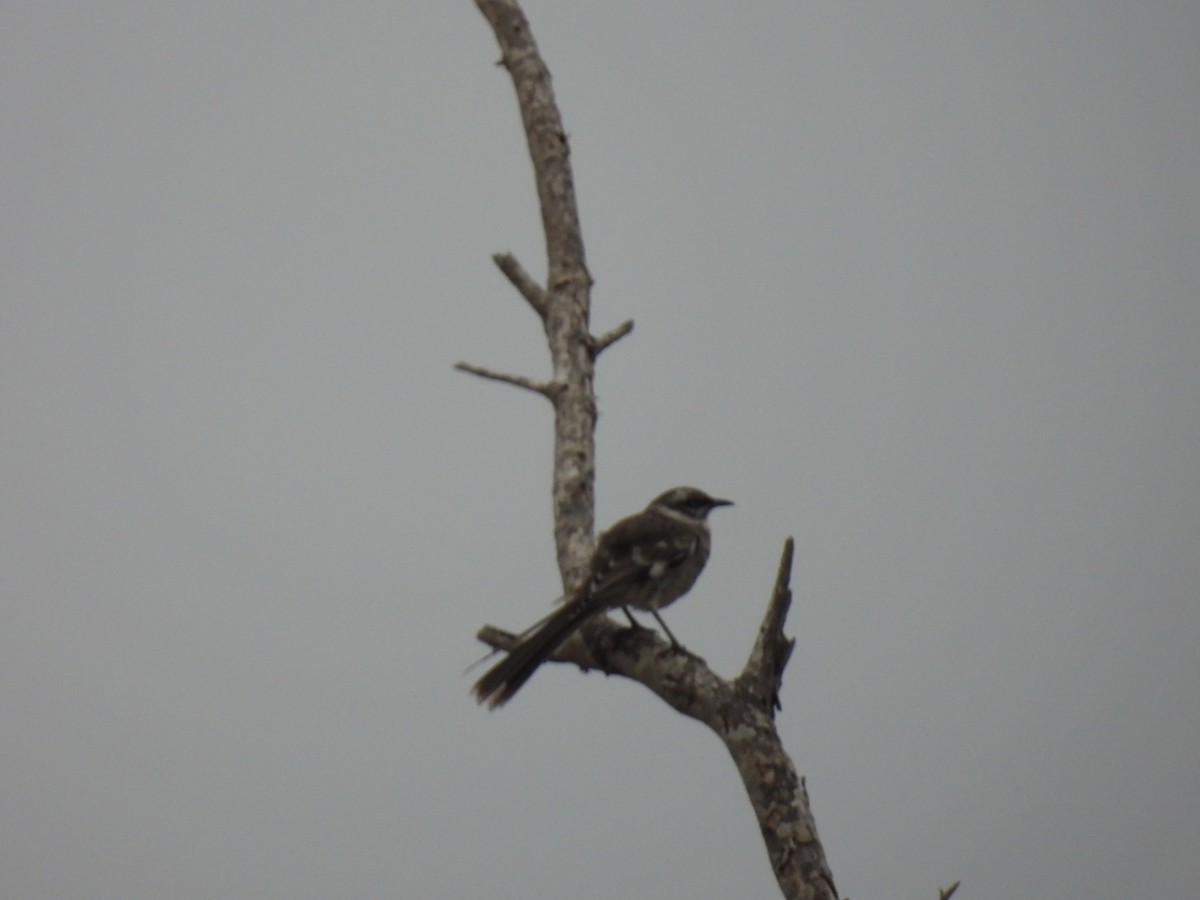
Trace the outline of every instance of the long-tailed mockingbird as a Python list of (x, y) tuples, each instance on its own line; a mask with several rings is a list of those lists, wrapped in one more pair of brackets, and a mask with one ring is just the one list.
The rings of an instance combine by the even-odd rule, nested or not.
[(533, 674), (587, 619), (611, 609), (631, 607), (652, 612), (675, 646), (679, 646), (657, 612), (687, 593), (699, 576), (710, 554), (711, 538), (705, 519), (714, 507), (731, 505), (731, 501), (716, 499), (693, 487), (676, 487), (658, 496), (641, 512), (621, 520), (601, 536), (591, 560), (588, 580), (560, 607), (529, 629), (500, 662), (482, 676), (472, 689), (477, 700), (494, 708), (507, 702)]

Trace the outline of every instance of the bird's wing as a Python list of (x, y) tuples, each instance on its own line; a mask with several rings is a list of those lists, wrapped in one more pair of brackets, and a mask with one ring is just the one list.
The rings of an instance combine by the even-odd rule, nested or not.
[(658, 581), (668, 571), (685, 561), (694, 551), (698, 538), (695, 532), (665, 518), (641, 514), (622, 520), (601, 536), (592, 561), (591, 596), (603, 603), (603, 598), (610, 597), (616, 600), (632, 586), (647, 580)]

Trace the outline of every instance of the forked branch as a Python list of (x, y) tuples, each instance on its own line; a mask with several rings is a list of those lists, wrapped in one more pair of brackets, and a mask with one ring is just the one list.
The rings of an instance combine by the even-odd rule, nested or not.
[[(516, 0), (476, 0), (500, 44), (501, 62), (513, 80), (535, 176), (546, 243), (548, 270), (543, 288), (508, 254), (497, 255), (494, 261), (543, 322), (554, 374), (545, 382), (460, 363), (457, 368), (478, 376), (501, 381), (550, 397), (555, 411), (553, 494), (555, 547), (565, 592), (570, 593), (585, 579), (593, 549), (595, 396), (593, 389), (594, 361), (601, 352), (633, 330), (629, 320), (597, 338), (589, 331), (591, 279), (586, 266), (569, 157), (569, 148), (547, 70)], [(838, 900), (803, 785), (784, 749), (774, 725), (780, 682), (793, 645), (782, 633), (790, 602), (791, 543), (789, 539), (759, 635), (743, 672), (733, 682), (720, 678), (700, 658), (647, 630), (627, 628), (604, 616), (586, 622), (554, 655), (555, 660), (631, 678), (646, 686), (676, 710), (705, 723), (726, 745), (742, 778), (760, 826), (776, 878), (785, 897), (812, 900)], [(479, 640), (497, 649), (511, 649), (520, 636), (488, 626), (479, 632)]]

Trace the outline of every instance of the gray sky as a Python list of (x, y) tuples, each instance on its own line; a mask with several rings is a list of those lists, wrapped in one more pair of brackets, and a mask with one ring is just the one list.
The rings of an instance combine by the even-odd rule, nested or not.
[[(452, 372), (459, 359), (542, 377), (548, 370), (539, 324), (493, 268), (488, 255), (511, 249), (539, 276), (544, 266), (535, 198), (511, 89), (486, 23), (463, 3), (5, 3), (1, 35), (0, 480), (0, 893), (9, 898), (775, 897), (753, 815), (719, 741), (630, 683), (553, 666), (500, 713), (484, 713), (467, 696), (481, 623), (523, 627), (556, 595), (549, 513), (550, 411), (534, 397)], [(809, 792), (838, 886), (847, 896), (928, 898), (957, 878), (966, 897), (1190, 897), (1200, 882), (1200, 260), (1199, 7), (1194, 3), (528, 3), (528, 7), (570, 131), (599, 332), (633, 316), (637, 331), (601, 359), (598, 514), (608, 524), (670, 485), (692, 482), (738, 503), (714, 516), (715, 551), (703, 581), (669, 616), (673, 632), (727, 676), (740, 668), (759, 622), (784, 537), (798, 538), (791, 632), (798, 638), (779, 724)]]

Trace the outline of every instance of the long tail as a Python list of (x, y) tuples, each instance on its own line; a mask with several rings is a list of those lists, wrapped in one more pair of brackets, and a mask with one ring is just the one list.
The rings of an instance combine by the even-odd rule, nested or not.
[(499, 662), (482, 676), (472, 688), (478, 703), (486, 703), (493, 709), (507, 702), (533, 674), (540, 665), (547, 660), (597, 608), (586, 595), (568, 602), (532, 628), (526, 636)]

